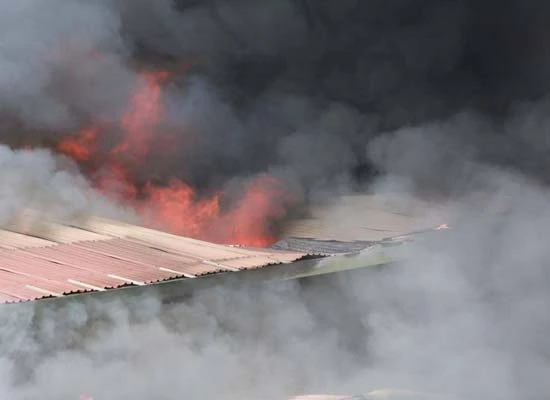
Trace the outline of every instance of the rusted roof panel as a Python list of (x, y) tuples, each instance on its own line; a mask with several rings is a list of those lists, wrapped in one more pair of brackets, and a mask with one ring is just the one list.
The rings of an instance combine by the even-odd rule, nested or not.
[[(0, 283), (1, 281), (0, 291), (7, 294), (23, 299), (27, 299), (31, 300), (45, 297), (60, 296), (64, 293), (64, 287), (63, 283), (42, 279), (35, 278), (27, 275), (0, 270)], [(74, 291), (79, 290), (75, 286)]]
[(158, 267), (168, 267), (177, 265), (194, 264), (198, 261), (193, 257), (189, 257), (145, 246), (129, 240), (123, 239), (113, 239), (108, 241), (82, 242), (74, 245), (80, 248), (114, 257), (120, 258), (139, 263), (150, 265), (154, 265)]
[(0, 303), (6, 303), (19, 302), (23, 300), (23, 299), (18, 298), (5, 293), (0, 292)]
[(8, 252), (0, 252), (0, 268), (11, 272), (29, 275), (47, 279), (51, 279), (64, 282), (73, 282), (78, 286), (88, 289), (92, 287), (101, 288), (113, 288), (119, 285), (120, 281), (110, 277), (100, 272), (78, 268), (65, 264), (56, 263), (39, 258), (25, 252), (16, 251)]
[(193, 241), (183, 241), (178, 237), (157, 236), (147, 233), (133, 232), (128, 235), (128, 238), (145, 246), (158, 249), (169, 252), (199, 259), (214, 260), (218, 260), (248, 255), (247, 253), (227, 246), (220, 246), (206, 242), (196, 243)]
[(19, 233), (43, 239), (51, 242), (60, 243), (70, 243), (87, 240), (104, 240), (110, 238), (109, 236), (97, 234), (97, 233), (59, 224), (52, 223), (50, 224), (41, 224), (24, 229), (20, 229), (14, 226), (13, 230)]
[(4, 230), (0, 230), (0, 248), (11, 249), (23, 248), (36, 247), (43, 247), (53, 245), (57, 242), (50, 241), (36, 237), (15, 232), (8, 231)]
[(185, 238), (175, 235), (143, 227), (100, 218), (91, 218), (81, 223), (81, 227), (102, 235), (109, 235), (112, 237), (127, 238), (135, 241), (147, 246), (165, 251), (171, 252), (196, 258), (209, 259), (221, 259), (234, 257), (238, 255), (246, 256), (248, 252), (238, 247), (224, 246), (190, 238)]
[(24, 210), (14, 218), (3, 228), (9, 231), (18, 233), (26, 236), (38, 238), (52, 242), (59, 243), (68, 243), (85, 240), (98, 240), (107, 239), (111, 236), (101, 234), (87, 230), (74, 227), (47, 220), (46, 216), (32, 210)]
[(304, 257), (304, 253), (220, 245), (177, 236), (116, 221), (92, 218), (78, 227), (42, 221), (33, 224), (27, 219), (21, 218), (10, 225), (10, 231), (0, 229), (0, 302), (24, 301), (88, 291), (100, 291), (130, 285), (141, 285), (181, 278), (192, 278), (203, 275), (221, 272), (233, 272), (275, 264), (288, 263)]
[(28, 252), (38, 257), (46, 260), (63, 264), (90, 271), (95, 271), (104, 273), (107, 275), (128, 283), (152, 282), (173, 277), (173, 274), (167, 273), (154, 267), (127, 261), (84, 250), (69, 244), (70, 245), (60, 245), (50, 248), (29, 249)]
[(240, 270), (256, 268), (260, 267), (280, 263), (269, 257), (259, 256), (250, 256), (252, 257), (247, 257), (235, 259), (225, 260), (220, 261), (220, 264), (227, 268), (236, 268)]

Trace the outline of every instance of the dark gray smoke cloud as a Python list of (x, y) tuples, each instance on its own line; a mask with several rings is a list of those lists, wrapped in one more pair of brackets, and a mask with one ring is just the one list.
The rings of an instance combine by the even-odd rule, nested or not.
[[(539, 152), (539, 135), (526, 135), (521, 124), (512, 128), (508, 119), (530, 119), (531, 107), (524, 102), (542, 100), (546, 92), (548, 53), (544, 45), (547, 35), (548, 6), (536, 1), (525, 2), (405, 1), (379, 2), (375, 1), (313, 2), (306, 0), (256, 4), (243, 1), (214, 1), (206, 5), (180, 2), (182, 22), (202, 12), (201, 17), (180, 25), (181, 43), (193, 43), (184, 51), (203, 55), (204, 74), (215, 85), (210, 89), (227, 104), (231, 104), (239, 120), (238, 134), (221, 134), (215, 129), (205, 131), (204, 147), (211, 166), (198, 180), (207, 178), (212, 173), (238, 164), (229, 174), (276, 165), (290, 166), (299, 179), (315, 186), (317, 182), (347, 175), (356, 167), (368, 162), (362, 149), (372, 138), (385, 131), (450, 117), (466, 111), (472, 113), (478, 129), (470, 133), (470, 127), (455, 130), (452, 135), (462, 152), (475, 147), (475, 156), (480, 160), (510, 165), (538, 174), (547, 168)], [(157, 48), (150, 40), (134, 36), (144, 54)], [(182, 48), (175, 45), (163, 52), (180, 58)], [(185, 41), (187, 26), (194, 26), (194, 40)], [(210, 143), (222, 143), (223, 155), (211, 150)], [(235, 125), (229, 120), (230, 132)]]
[(544, 140), (535, 125), (545, 125), (543, 105), (530, 106), (528, 101), (537, 102), (544, 98), (547, 89), (549, 58), (545, 46), (550, 9), (541, 1), (359, 1), (355, 0), (314, 2), (307, 0), (255, 2), (246, 0), (180, 1), (69, 1), (56, 6), (28, 1), (2, 4), (2, 42), (0, 48), (0, 87), (4, 141), (20, 144), (33, 138), (49, 138), (71, 133), (88, 121), (112, 122), (119, 118), (136, 86), (137, 70), (145, 67), (155, 69), (192, 61), (192, 70), (165, 87), (164, 99), (168, 112), (163, 128), (183, 136), (177, 156), (168, 161), (157, 159), (148, 161), (144, 177), (177, 175), (200, 187), (222, 187), (229, 179), (271, 169), (309, 189), (338, 184), (347, 186), (358, 177), (370, 177), (374, 169), (363, 148), (382, 132), (449, 117), (469, 110), (478, 122), (476, 131), (458, 129), (451, 135), (461, 148), (475, 148), (474, 155), (481, 160), (513, 166), (542, 176), (547, 167), (539, 141)]

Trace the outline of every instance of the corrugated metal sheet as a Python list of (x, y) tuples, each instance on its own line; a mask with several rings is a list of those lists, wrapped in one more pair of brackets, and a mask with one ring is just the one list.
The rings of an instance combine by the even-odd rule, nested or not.
[(26, 235), (20, 233), (0, 230), (0, 248), (11, 249), (23, 248), (36, 247), (43, 247), (56, 244), (56, 242), (46, 240), (32, 236)]
[(78, 282), (87, 283), (87, 287), (74, 283), (78, 286), (85, 288), (93, 287), (100, 288), (113, 288), (121, 283), (117, 280), (109, 277), (104, 274), (97, 271), (82, 269), (63, 264), (53, 262), (35, 257), (31, 254), (20, 251), (15, 252), (0, 252), (0, 269), (15, 273), (24, 274), (46, 279), (57, 280), (55, 281)]
[(386, 197), (370, 195), (352, 195), (340, 197), (332, 203), (313, 208), (307, 218), (290, 222), (286, 226), (282, 236), (289, 237), (308, 238), (322, 240), (353, 241), (377, 241), (419, 230), (428, 229), (446, 222), (448, 211), (445, 205), (404, 198)]
[(355, 253), (359, 252), (377, 243), (378, 242), (366, 241), (357, 241), (345, 242), (332, 240), (326, 241), (315, 239), (289, 237), (281, 240), (270, 247), (273, 249), (283, 250), (287, 251), (291, 250), (310, 254), (329, 255)]
[(31, 227), (13, 229), (15, 231), (28, 236), (31, 236), (55, 243), (71, 243), (76, 241), (93, 240), (103, 240), (111, 238), (106, 235), (101, 235), (97, 233), (59, 224), (52, 223), (50, 224), (44, 224), (29, 226)]
[(190, 278), (218, 272), (233, 272), (276, 264), (289, 263), (304, 257), (305, 253), (225, 246), (177, 236), (120, 222), (96, 218), (89, 219), (77, 227), (42, 221), (31, 221), (25, 217), (17, 220), (9, 226), (9, 230), (0, 230), (0, 302), (25, 301), (89, 291), (100, 291), (130, 285), (142, 285), (179, 278)]

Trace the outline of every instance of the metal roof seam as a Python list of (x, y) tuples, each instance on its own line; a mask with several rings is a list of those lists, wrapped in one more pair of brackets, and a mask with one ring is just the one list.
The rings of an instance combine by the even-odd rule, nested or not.
[[(59, 287), (59, 281), (54, 280), (40, 277), (28, 273), (17, 271), (12, 270), (5, 267), (0, 267), (0, 271), (2, 271), (9, 274), (13, 274), (14, 277), (29, 278), (36, 281), (44, 284), (45, 285)], [(27, 285), (30, 289), (35, 290), (41, 287), (36, 285)], [(50, 293), (57, 293), (48, 289), (42, 289), (45, 290)], [(4, 275), (4, 279), (7, 277)], [(9, 277), (9, 275), (6, 276)]]
[(47, 239), (43, 239), (23, 233), (3, 233), (9, 241), (5, 243), (0, 229), (0, 242), (9, 249), (0, 249), (0, 303), (34, 300), (49, 297), (56, 297), (78, 293), (105, 291), (130, 286), (137, 286), (186, 278), (191, 278), (223, 272), (234, 272), (291, 262), (304, 257), (303, 253), (276, 250), (226, 246), (177, 236), (126, 224), (101, 220), (87, 230), (81, 227), (47, 223), (43, 229), (31, 232)]
[[(152, 267), (157, 268), (162, 271), (169, 272), (174, 272), (174, 270), (163, 267), (156, 265), (156, 262), (169, 261), (170, 265), (175, 267), (180, 266), (183, 260), (178, 260), (174, 259), (172, 260), (164, 259), (166, 260), (158, 259), (153, 261), (155, 264), (152, 264), (145, 261), (142, 261), (144, 257), (139, 257), (138, 253), (134, 252), (133, 258), (129, 255), (132, 253), (128, 250), (127, 252), (128, 256), (121, 256), (112, 254), (106, 250), (99, 248), (94, 247), (88, 244), (81, 243), (75, 245), (75, 246), (84, 250), (93, 252), (128, 262), (135, 263), (148, 267)], [(178, 271), (177, 273), (181, 275), (189, 275), (190, 278), (194, 275)]]
[(241, 269), (238, 268), (230, 267), (220, 263), (207, 260), (201, 260), (201, 263), (208, 265), (213, 266), (224, 269), (225, 270), (233, 272), (237, 272)]
[(17, 294), (6, 289), (7, 288), (2, 288), (0, 291), (0, 293), (7, 295), (11, 297), (16, 298), (22, 300), (29, 300), (29, 299), (21, 297)]
[(180, 275), (186, 278), (196, 278), (197, 276), (195, 275), (186, 273), (172, 269), (167, 268), (163, 267), (159, 267), (160, 270), (167, 272), (169, 272)]
[(68, 282), (75, 285), (85, 287), (83, 288), (87, 288), (93, 291), (105, 291), (106, 289), (107, 288), (103, 288), (93, 285), (83, 282), (73, 279), (70, 278), (66, 280)]
[(144, 286), (145, 284), (145, 282), (135, 280), (117, 275), (113, 274), (109, 274), (106, 276), (108, 276), (115, 279), (121, 280), (121, 281), (136, 285), (140, 286)]
[(134, 263), (130, 263), (119, 260), (114, 264), (105, 264), (105, 256), (95, 256), (90, 252), (75, 252), (70, 249), (71, 245), (59, 245), (55, 252), (44, 252), (45, 249), (34, 249), (28, 252), (33, 256), (49, 261), (56, 261), (68, 266), (92, 273), (105, 273), (105, 269), (110, 272), (113, 269), (136, 275), (142, 275), (146, 271), (151, 272), (151, 268), (140, 269), (136, 268), (138, 265)]
[(28, 284), (26, 284), (25, 287), (30, 288), (28, 289), (34, 290), (40, 293), (56, 297), (61, 297), (64, 295), (61, 293), (59, 293), (41, 288), (40, 287)]

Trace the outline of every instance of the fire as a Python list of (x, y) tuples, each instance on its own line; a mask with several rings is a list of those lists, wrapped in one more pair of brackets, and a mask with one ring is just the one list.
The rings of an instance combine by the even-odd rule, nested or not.
[(164, 227), (175, 233), (205, 239), (205, 225), (212, 221), (217, 219), (220, 214), (220, 209), (219, 196), (215, 195), (209, 198), (202, 200), (197, 199), (197, 195), (194, 189), (190, 186), (179, 180), (173, 179), (167, 187), (157, 187), (148, 182), (145, 187), (145, 192), (148, 196), (147, 201), (143, 202), (139, 205), (141, 213), (145, 218), (149, 225)]
[(94, 127), (90, 127), (81, 132), (81, 134), (75, 137), (70, 137), (63, 140), (58, 144), (57, 150), (62, 153), (78, 161), (88, 161), (95, 155), (98, 150), (98, 129)]
[(142, 160), (149, 155), (151, 147), (151, 143), (154, 138), (155, 130), (162, 117), (161, 92), (160, 83), (168, 78), (168, 73), (164, 71), (156, 73), (147, 73), (143, 75), (141, 86), (133, 96), (129, 109), (122, 118), (120, 123), (123, 133), (123, 141), (112, 149), (112, 155), (116, 157), (127, 157), (129, 156), (137, 161)]
[[(87, 166), (86, 172), (95, 188), (135, 209), (148, 226), (167, 230), (174, 233), (219, 243), (258, 246), (266, 246), (277, 240), (270, 224), (285, 217), (287, 203), (294, 200), (288, 197), (281, 182), (269, 175), (259, 175), (246, 184), (243, 195), (229, 207), (222, 207), (224, 193), (215, 193), (204, 198), (192, 186), (177, 178), (170, 178), (168, 185), (159, 185), (149, 181), (142, 185), (136, 184), (137, 169), (148, 162), (153, 147), (160, 148), (157, 143), (164, 133), (160, 131), (164, 113), (162, 98), (162, 83), (171, 76), (165, 71), (142, 74), (138, 87), (131, 99), (126, 111), (116, 125), (118, 141), (107, 149), (103, 148), (108, 130), (99, 124), (88, 126), (76, 135), (67, 137), (58, 143), (56, 150)], [(170, 148), (163, 155), (167, 157), (178, 156), (173, 153), (175, 146), (166, 146)]]
[(271, 176), (267, 175), (260, 175), (248, 185), (245, 195), (237, 207), (222, 220), (225, 227), (231, 227), (232, 231), (229, 237), (235, 238), (237, 243), (243, 243), (259, 247), (266, 246), (274, 242), (276, 238), (272, 236), (269, 224), (258, 224), (258, 221), (276, 221), (281, 219), (286, 215), (285, 205), (279, 199), (283, 199), (287, 201), (293, 201), (285, 196), (283, 185), (278, 180)]
[(172, 180), (168, 186), (160, 187), (148, 183), (144, 190), (148, 200), (138, 203), (138, 209), (150, 226), (163, 227), (175, 233), (196, 238), (228, 244), (240, 244), (261, 247), (273, 243), (276, 239), (270, 228), (269, 222), (278, 220), (284, 217), (285, 209), (283, 204), (277, 204), (277, 199), (285, 198), (282, 186), (276, 179), (268, 175), (260, 175), (255, 178), (247, 185), (243, 196), (234, 207), (224, 213), (221, 209), (221, 193), (202, 199), (198, 199), (196, 191), (190, 186), (179, 180)]

